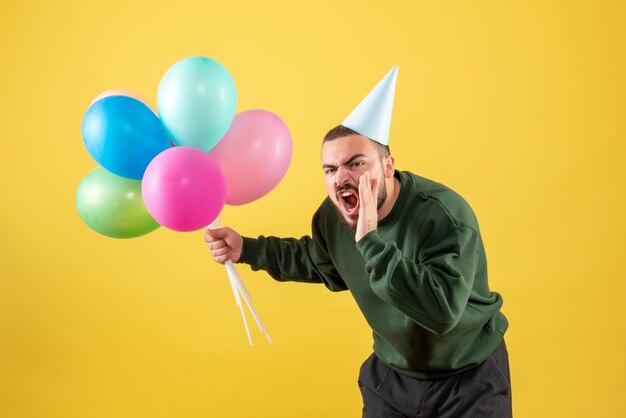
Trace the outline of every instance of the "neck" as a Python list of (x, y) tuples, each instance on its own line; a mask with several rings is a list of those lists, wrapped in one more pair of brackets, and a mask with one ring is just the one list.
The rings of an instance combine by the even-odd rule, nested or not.
[(385, 218), (391, 211), (396, 201), (400, 191), (400, 183), (398, 179), (394, 176), (388, 181), (386, 181), (387, 193), (387, 198), (381, 207), (378, 211), (378, 219), (379, 221)]

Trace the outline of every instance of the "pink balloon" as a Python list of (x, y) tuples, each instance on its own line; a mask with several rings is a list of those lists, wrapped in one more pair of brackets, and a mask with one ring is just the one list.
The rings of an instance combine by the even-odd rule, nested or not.
[(184, 232), (192, 231), (206, 227), (217, 218), (225, 203), (226, 188), (224, 178), (219, 167), (208, 154), (189, 146), (178, 146), (166, 150), (157, 155), (150, 163), (145, 171), (142, 183), (142, 195), (145, 207), (154, 219), (160, 224), (172, 230)]
[(214, 158), (221, 169), (226, 181), (226, 203), (230, 205), (240, 205), (252, 202), (268, 193), (277, 186), (287, 172), (292, 156), (292, 142), (289, 130), (283, 121), (277, 115), (265, 110), (249, 110), (236, 115), (230, 129), (217, 145), (210, 151), (210, 155)]
[(107, 90), (101, 93), (91, 102), (89, 106), (90, 106), (97, 101), (106, 97), (115, 96), (125, 96), (133, 98), (141, 102), (151, 109), (156, 115), (157, 113), (155, 107), (148, 103), (144, 97), (137, 93), (133, 91), (123, 88), (115, 88), (113, 89)]

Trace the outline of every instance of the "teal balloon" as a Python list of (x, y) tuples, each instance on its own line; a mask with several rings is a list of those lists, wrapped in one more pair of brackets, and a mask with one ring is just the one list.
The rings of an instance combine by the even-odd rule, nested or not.
[(141, 187), (141, 181), (118, 176), (99, 166), (89, 173), (80, 183), (76, 195), (76, 204), (79, 215), (86, 225), (100, 234), (114, 238), (132, 238), (144, 235), (157, 229), (160, 225), (153, 219), (144, 206)]
[(233, 78), (224, 66), (211, 58), (197, 56), (184, 59), (173, 65), (166, 73), (160, 82), (157, 98), (157, 104), (159, 116), (170, 138), (175, 144), (189, 146), (208, 152), (223, 138), (231, 125), (235, 116), (237, 103), (237, 92)]

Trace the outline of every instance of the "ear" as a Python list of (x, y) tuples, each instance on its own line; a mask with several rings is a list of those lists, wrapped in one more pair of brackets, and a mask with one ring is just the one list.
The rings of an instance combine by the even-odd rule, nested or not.
[(393, 156), (388, 156), (383, 159), (383, 162), (384, 174), (386, 178), (391, 178), (394, 176), (395, 170), (395, 161)]

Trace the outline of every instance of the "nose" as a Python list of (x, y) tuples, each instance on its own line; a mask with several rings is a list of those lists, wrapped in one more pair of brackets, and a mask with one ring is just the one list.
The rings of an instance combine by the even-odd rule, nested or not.
[(342, 165), (340, 165), (337, 169), (335, 177), (335, 181), (337, 185), (341, 185), (349, 182), (350, 177), (349, 175), (349, 171)]

